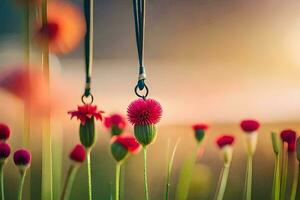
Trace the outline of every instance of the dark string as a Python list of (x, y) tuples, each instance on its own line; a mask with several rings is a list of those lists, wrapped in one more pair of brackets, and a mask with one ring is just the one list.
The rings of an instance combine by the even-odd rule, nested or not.
[(85, 75), (86, 73), (85, 80), (85, 90), (83, 95), (82, 98), (83, 103), (86, 103), (84, 102), (84, 98), (92, 97), (91, 98), (90, 104), (91, 103), (93, 102), (93, 97), (91, 93), (91, 80), (92, 68), (92, 64), (93, 60), (92, 59), (93, 49), (91, 37), (92, 32), (91, 27), (92, 23), (91, 8), (91, 1), (89, 0), (85, 0), (83, 1), (84, 13), (86, 22), (86, 26), (85, 45)]
[[(146, 75), (145, 69), (143, 61), (144, 57), (144, 42), (145, 22), (145, 8), (146, 6), (145, 1), (147, 0), (133, 0), (133, 4), (134, 18), (135, 23), (136, 43), (138, 53), (139, 65), (139, 74), (137, 86), (135, 88), (135, 92), (137, 96), (145, 98), (148, 94), (148, 89), (145, 83)], [(145, 88), (146, 90), (146, 94), (144, 95), (139, 95), (137, 89), (142, 90)]]

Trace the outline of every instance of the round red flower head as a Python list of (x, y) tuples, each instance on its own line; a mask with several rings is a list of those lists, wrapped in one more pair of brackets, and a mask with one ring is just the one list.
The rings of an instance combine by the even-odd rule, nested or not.
[(110, 129), (112, 135), (118, 135), (122, 134), (127, 124), (126, 121), (125, 117), (120, 114), (116, 113), (115, 114), (111, 114), (109, 117), (105, 117), (104, 120), (104, 124), (106, 128)]
[(90, 104), (86, 104), (82, 106), (78, 106), (78, 110), (68, 112), (71, 116), (71, 120), (74, 116), (75, 117), (80, 120), (80, 131), (79, 129), (80, 135), (80, 140), (82, 145), (86, 148), (90, 148), (94, 145), (96, 141), (95, 126), (95, 119), (98, 120), (102, 121), (103, 116), (102, 118), (103, 111), (98, 111), (96, 106)]
[(295, 151), (296, 145), (296, 135), (297, 135), (295, 131), (291, 129), (286, 129), (282, 131), (280, 135), (283, 142), (286, 142), (288, 145), (288, 151), (291, 152)]
[(0, 144), (0, 163), (3, 163), (6, 159), (7, 158), (9, 157), (11, 150), (9, 144), (2, 142)]
[(71, 160), (76, 162), (77, 163), (83, 163), (85, 161), (86, 157), (86, 152), (84, 146), (80, 144), (77, 144), (73, 149), (70, 154), (69, 157)]
[(162, 113), (162, 108), (161, 106), (156, 100), (152, 99), (140, 99), (133, 101), (128, 107), (127, 111), (127, 115), (129, 120), (134, 126), (134, 132), (135, 136), (139, 143), (143, 145), (144, 146), (148, 145), (152, 143), (156, 137), (156, 129), (155, 124), (157, 124), (160, 120)]
[(257, 121), (252, 119), (249, 119), (241, 121), (240, 126), (243, 131), (247, 133), (251, 133), (259, 129), (260, 125), (261, 124)]
[(219, 136), (216, 140), (216, 144), (220, 147), (218, 148), (222, 148), (226, 146), (231, 146), (233, 144), (235, 139), (234, 136), (230, 135), (221, 135), (223, 136)]
[(195, 124), (194, 126), (193, 124), (193, 128), (195, 135), (195, 139), (196, 137), (197, 142), (201, 142), (203, 140), (205, 133), (205, 131), (210, 127), (206, 124)]
[(5, 141), (9, 138), (10, 134), (10, 129), (6, 124), (0, 123), (0, 139), (1, 141)]
[(13, 157), (15, 165), (19, 166), (20, 167), (28, 167), (30, 165), (31, 161), (31, 155), (29, 151), (25, 149), (21, 149), (17, 150), (14, 154), (14, 159)]
[(111, 141), (111, 152), (113, 156), (116, 160), (118, 162), (123, 161), (128, 155), (128, 153), (134, 154), (138, 153), (141, 148), (141, 146), (133, 136), (129, 135), (121, 135), (117, 136), (114, 136)]

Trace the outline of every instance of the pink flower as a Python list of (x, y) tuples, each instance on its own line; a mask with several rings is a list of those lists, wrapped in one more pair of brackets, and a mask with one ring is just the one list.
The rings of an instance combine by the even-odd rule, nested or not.
[(126, 120), (122, 115), (115, 113), (117, 114), (112, 114), (108, 117), (105, 117), (104, 119), (104, 123), (105, 127), (110, 128), (113, 126), (115, 126), (120, 129), (124, 129), (126, 126)]
[(290, 129), (286, 129), (282, 131), (280, 135), (283, 142), (287, 142), (288, 144), (288, 151), (291, 152), (295, 151), (296, 146), (295, 142), (296, 144), (296, 135), (297, 135), (295, 131)]
[(251, 133), (257, 130), (260, 126), (259, 122), (255, 120), (251, 119), (249, 119), (241, 121), (240, 125), (243, 131), (247, 133)]
[(83, 145), (77, 144), (73, 149), (70, 154), (69, 157), (72, 160), (76, 162), (83, 163), (85, 161), (86, 155), (85, 149)]
[(21, 149), (17, 150), (14, 154), (14, 159), (15, 165), (20, 166), (26, 166), (30, 165), (31, 161), (31, 155), (29, 151), (25, 149)]
[(8, 126), (6, 124), (0, 123), (0, 140), (5, 141), (9, 138), (10, 134), (10, 130)]
[(82, 125), (86, 125), (85, 124), (87, 120), (93, 118), (91, 117), (95, 117), (96, 120), (98, 120), (102, 121), (102, 113), (104, 113), (104, 111), (99, 111), (97, 110), (97, 106), (95, 106), (88, 104), (86, 104), (82, 106), (78, 106), (77, 110), (73, 111), (70, 111), (67, 113), (71, 115), (71, 119), (75, 116), (80, 120)]
[(11, 148), (10, 148), (9, 144), (2, 142), (0, 142), (0, 160), (4, 160), (4, 159), (8, 158), (11, 152)]
[(208, 129), (210, 127), (206, 124), (194, 124), (193, 127), (194, 131), (200, 130), (204, 130), (204, 131)]
[(136, 153), (141, 149), (141, 146), (137, 141), (132, 135), (121, 135), (119, 136), (114, 136), (111, 141), (111, 143), (117, 143), (121, 145), (131, 153), (135, 154)]
[(161, 106), (157, 101), (152, 99), (148, 99), (144, 100), (145, 99), (139, 99), (134, 101), (128, 106), (127, 113), (129, 121), (134, 125), (144, 125), (155, 124), (159, 122), (162, 114), (162, 110)]
[(220, 147), (218, 148), (222, 148), (227, 145), (231, 145), (233, 144), (235, 139), (234, 136), (230, 135), (221, 135), (223, 136), (219, 136), (216, 140), (216, 144)]

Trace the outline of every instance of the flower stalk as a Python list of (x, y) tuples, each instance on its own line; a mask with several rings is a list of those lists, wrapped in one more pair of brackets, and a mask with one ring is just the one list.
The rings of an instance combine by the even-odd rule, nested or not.
[(61, 196), (61, 200), (69, 200), (71, 192), (72, 186), (74, 182), (77, 172), (79, 168), (79, 165), (73, 164), (72, 164), (69, 169), (67, 175), (66, 181), (64, 187), (63, 186), (63, 191)]
[(228, 178), (230, 168), (230, 164), (224, 164), (222, 170), (220, 177), (220, 179), (217, 194), (216, 192), (215, 200), (222, 200), (225, 192)]
[(251, 200), (252, 196), (252, 178), (253, 158), (251, 155), (248, 155), (247, 161), (246, 178), (246, 184), (245, 189), (246, 187), (245, 195), (245, 199), (247, 200)]
[(0, 186), (1, 200), (5, 200), (4, 189), (4, 174), (3, 172), (4, 164), (2, 161), (0, 164)]
[(149, 196), (148, 185), (148, 181), (147, 166), (147, 147), (145, 146), (143, 147), (144, 157), (144, 186), (145, 200), (149, 200)]
[(280, 197), (281, 200), (283, 200), (285, 199), (286, 191), (287, 178), (288, 172), (288, 156), (287, 147), (287, 143), (284, 142), (282, 146), (282, 159), (281, 163), (282, 167), (281, 182)]
[(22, 200), (23, 193), (23, 189), (26, 175), (26, 171), (28, 170), (24, 169), (26, 170), (20, 170), (21, 179), (19, 184), (18, 195), (18, 200)]
[(114, 181), (116, 181), (115, 186), (116, 186), (115, 191), (115, 200), (119, 200), (120, 198), (120, 175), (122, 162), (118, 162), (116, 165), (116, 170), (115, 174), (116, 172), (116, 178), (115, 176), (116, 180)]
[(87, 158), (87, 163), (88, 179), (88, 196), (89, 198), (87, 199), (91, 200), (93, 199), (92, 196), (92, 176), (91, 172), (92, 174), (91, 169), (91, 158), (90, 156), (91, 150), (89, 147), (87, 150), (86, 148)]

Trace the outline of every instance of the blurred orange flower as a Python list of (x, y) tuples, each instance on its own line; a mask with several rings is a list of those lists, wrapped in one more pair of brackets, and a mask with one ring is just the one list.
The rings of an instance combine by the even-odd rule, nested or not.
[(49, 48), (50, 52), (58, 54), (62, 54), (67, 53), (75, 49), (83, 38), (85, 34), (86, 30), (85, 20), (83, 15), (80, 9), (74, 5), (70, 3), (59, 1), (49, 1), (47, 11), (48, 19), (48, 23), (46, 27), (42, 27), (40, 23), (37, 28), (36, 33), (34, 36), (37, 44), (42, 46), (45, 42), (49, 41)]

